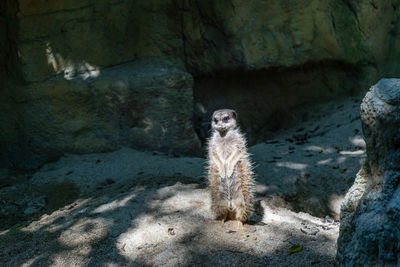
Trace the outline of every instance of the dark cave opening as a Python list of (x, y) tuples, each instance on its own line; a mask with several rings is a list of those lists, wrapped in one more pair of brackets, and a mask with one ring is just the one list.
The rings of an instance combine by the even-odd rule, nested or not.
[(262, 142), (269, 138), (274, 131), (292, 126), (298, 121), (308, 119), (307, 112), (310, 106), (327, 101), (343, 95), (355, 95), (361, 92), (362, 70), (356, 66), (339, 61), (325, 61), (323, 62), (313, 62), (292, 68), (271, 68), (260, 70), (228, 70), (207, 74), (194, 75), (194, 123), (196, 131), (203, 145), (209, 135), (211, 114), (214, 110), (224, 108), (234, 109), (238, 112), (240, 126), (247, 136), (250, 145)]

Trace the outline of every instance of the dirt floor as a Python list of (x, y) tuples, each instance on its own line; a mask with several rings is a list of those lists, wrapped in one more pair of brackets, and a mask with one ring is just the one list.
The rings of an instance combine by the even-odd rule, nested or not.
[(319, 106), (311, 110), (307, 121), (299, 122), (296, 127), (278, 132), (273, 139), (249, 148), (255, 166), (257, 199), (255, 212), (243, 229), (239, 229), (234, 221), (229, 221), (223, 224), (215, 220), (210, 210), (210, 200), (205, 177), (205, 160), (201, 158), (179, 158), (169, 157), (158, 152), (142, 152), (126, 148), (110, 153), (82, 155), (68, 155), (35, 171), (23, 172), (4, 169), (0, 170), (0, 266), (214, 266), (335, 266), (336, 241), (338, 236), (340, 203), (355, 177), (365, 156), (365, 144), (362, 138), (359, 114), (359, 98), (340, 100)]

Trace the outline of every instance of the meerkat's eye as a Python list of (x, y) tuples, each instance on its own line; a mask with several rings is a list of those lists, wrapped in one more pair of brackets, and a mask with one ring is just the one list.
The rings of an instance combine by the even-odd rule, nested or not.
[(214, 119), (214, 123), (218, 123), (218, 121), (215, 117)]
[(229, 117), (227, 116), (223, 118), (223, 122), (225, 122), (225, 123), (229, 121)]

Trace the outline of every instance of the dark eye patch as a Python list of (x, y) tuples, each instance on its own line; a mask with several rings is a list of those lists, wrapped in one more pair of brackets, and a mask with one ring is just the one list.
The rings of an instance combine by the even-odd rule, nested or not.
[(230, 117), (226, 116), (223, 118), (223, 122), (226, 122), (224, 123), (228, 122), (229, 118)]
[(218, 121), (218, 119), (214, 118), (214, 122), (217, 123)]

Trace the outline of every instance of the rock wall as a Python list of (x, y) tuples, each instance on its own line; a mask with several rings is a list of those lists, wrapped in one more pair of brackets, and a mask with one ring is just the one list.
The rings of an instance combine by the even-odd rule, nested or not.
[(16, 50), (14, 40), (15, 35), (14, 34), (17, 26), (17, 22), (16, 15), (17, 6), (15, 2), (11, 0), (5, 0), (0, 2), (0, 84), (3, 88), (3, 83), (6, 79), (7, 76), (11, 74), (9, 68), (17, 66), (16, 57)]
[(368, 156), (367, 160), (357, 176), (354, 184), (347, 194), (341, 208), (341, 220), (340, 233), (338, 241), (338, 258), (341, 266), (400, 266), (400, 260), (400, 132), (399, 128), (400, 122), (400, 79), (382, 79), (368, 91), (361, 105), (361, 115)]
[(164, 1), (157, 0), (145, 1), (121, 0), (84, 0), (80, 1), (70, 0), (55, 1), (39, 0), (19, 0), (18, 20), (19, 24), (17, 31), (19, 58), (24, 79), (29, 82), (42, 81), (69, 68), (78, 68), (82, 65), (89, 64), (98, 67), (103, 67), (115, 65), (145, 57), (163, 57), (178, 58), (182, 53), (182, 40), (180, 32), (180, 18), (171, 14), (177, 7), (172, 0)]
[[(80, 88), (83, 92), (93, 84), (105, 81), (102, 76), (112, 66), (135, 62), (135, 75), (152, 79), (156, 74), (146, 75), (145, 71), (173, 67), (162, 72), (163, 78), (175, 80), (177, 69), (185, 78), (182, 87), (192, 92), (184, 95), (182, 114), (187, 114), (182, 122), (169, 123), (148, 135), (144, 146), (141, 138), (128, 142), (130, 146), (173, 151), (196, 151), (199, 142), (186, 142), (197, 138), (193, 130), (181, 143), (188, 146), (182, 150), (182, 145), (174, 142), (160, 146), (158, 139), (165, 131), (172, 132), (179, 128), (185, 134), (190, 126), (203, 141), (207, 134), (209, 117), (213, 109), (228, 106), (236, 108), (241, 115), (241, 122), (252, 144), (261, 141), (267, 132), (283, 126), (283, 122), (299, 113), (298, 106), (321, 101), (343, 94), (357, 93), (368, 84), (373, 84), (382, 74), (399, 75), (400, 67), (395, 60), (400, 54), (399, 1), (323, 1), (316, 0), (252, 1), (232, 0), (228, 1), (164, 0), (135, 1), (131, 0), (62, 0), (58, 1), (38, 0), (6, 0), (0, 6), (6, 16), (1, 15), (0, 32), (0, 46), (8, 49), (6, 53), (0, 52), (0, 63), (7, 78), (0, 95), (0, 112), (8, 116), (0, 119), (0, 166), (36, 167), (45, 161), (55, 159), (61, 152), (96, 152), (114, 149), (128, 143), (113, 135), (121, 130), (115, 129), (107, 133), (98, 127), (112, 128), (117, 126), (111, 119), (105, 126), (102, 111), (96, 109), (80, 114), (88, 117), (81, 121), (96, 121), (85, 126), (87, 130), (71, 133), (65, 128), (53, 125), (47, 117), (33, 114), (48, 114), (50, 109), (66, 110), (71, 106), (69, 101), (42, 101), (42, 97), (30, 97), (45, 88)], [(141, 94), (134, 104), (141, 108), (128, 108), (140, 113), (134, 115), (145, 130), (147, 112), (152, 112), (154, 105), (147, 103), (148, 84), (141, 88), (134, 87)], [(77, 111), (104, 101), (97, 94), (87, 98), (84, 94), (73, 99), (85, 107), (76, 106)], [(76, 147), (86, 134), (98, 136), (90, 141), (100, 142), (96, 145)], [(169, 99), (170, 90), (158, 83), (157, 96)], [(65, 126), (74, 124), (75, 116), (63, 116)], [(160, 105), (159, 113), (172, 112), (170, 106)], [(125, 115), (122, 111), (114, 120), (121, 121)], [(139, 75), (140, 64), (148, 64)], [(42, 141), (48, 139), (58, 139), (56, 143)], [(42, 132), (47, 132), (48, 138), (42, 138)], [(120, 75), (117, 80), (130, 80)], [(174, 112), (182, 112), (176, 104)], [(132, 73), (122, 68), (124, 75)], [(110, 88), (107, 94), (114, 94)]]
[[(14, 99), (18, 111), (13, 113), (11, 106), (7, 117), (1, 117), (0, 125), (16, 125), (16, 128), (3, 129), (0, 150), (13, 152), (1, 158), (3, 164), (25, 168), (37, 166), (50, 159), (56, 159), (64, 153), (86, 153), (116, 150), (122, 146), (150, 149), (177, 154), (199, 154), (200, 143), (193, 130), (192, 117), (192, 109), (193, 97), (192, 92), (193, 80), (190, 75), (168, 62), (158, 61), (143, 62), (141, 61), (117, 66), (103, 70), (97, 78), (84, 80), (80, 77), (68, 80), (63, 77), (54, 78), (42, 83), (35, 83), (13, 89), (20, 93), (8, 92), (10, 98)], [(91, 74), (83, 73), (82, 76)]]
[(3, 80), (5, 76), (6, 66), (6, 61), (7, 41), (7, 25), (5, 21), (6, 21), (5, 12), (6, 7), (4, 2), (1, 2), (0, 5), (0, 62), (1, 66), (0, 71), (0, 81), (4, 81)]
[(250, 139), (252, 144), (263, 139), (268, 131), (272, 131), (283, 126), (290, 119), (298, 120), (302, 117), (297, 106), (317, 102), (343, 94), (357, 93), (375, 83), (382, 74), (399, 75), (400, 69), (395, 59), (400, 54), (399, 29), (399, 1), (321, 1), (317, 0), (305, 1), (293, 1), (289, 0), (277, 1), (193, 1), (185, 1), (184, 24), (186, 67), (195, 77), (195, 99), (204, 111), (196, 113), (198, 132), (203, 140), (207, 131), (206, 124), (213, 109), (229, 105), (237, 109)]
[(184, 16), (185, 49), (189, 68), (195, 71), (211, 72), (217, 69), (230, 69), (234, 68), (257, 69), (272, 67), (291, 67), (300, 65), (310, 62), (319, 62), (329, 60), (343, 61), (352, 64), (380, 62), (390, 59), (390, 55), (386, 54), (390, 46), (395, 45), (395, 36), (399, 33), (398, 24), (398, 1), (323, 1), (314, 0), (308, 1), (293, 1), (289, 0), (277, 1), (197, 1), (187, 1)]

